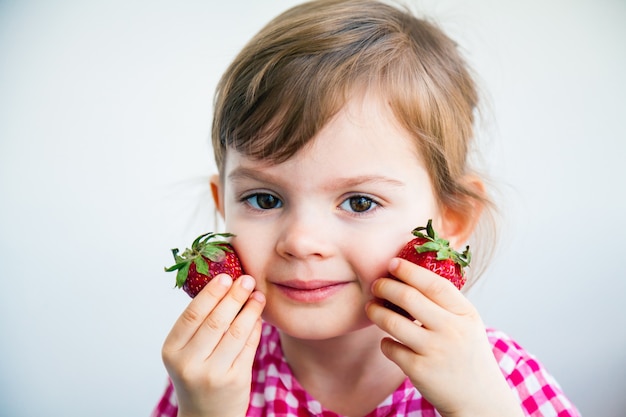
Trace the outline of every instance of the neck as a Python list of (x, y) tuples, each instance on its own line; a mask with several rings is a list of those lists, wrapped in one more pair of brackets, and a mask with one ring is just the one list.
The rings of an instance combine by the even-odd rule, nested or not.
[(287, 362), (299, 383), (326, 408), (344, 415), (355, 416), (365, 415), (372, 410), (399, 386), (406, 377), (397, 366), (383, 355), (380, 349), (380, 340), (387, 335), (374, 325), (335, 338), (323, 340), (306, 340), (294, 338), (281, 332), (281, 346)]

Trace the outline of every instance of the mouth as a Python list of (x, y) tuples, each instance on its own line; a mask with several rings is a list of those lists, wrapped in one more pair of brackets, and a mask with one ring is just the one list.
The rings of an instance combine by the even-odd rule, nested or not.
[(328, 299), (344, 289), (351, 282), (347, 281), (328, 281), (318, 280), (310, 281), (292, 280), (279, 283), (275, 283), (276, 287), (286, 296), (291, 300), (302, 303), (317, 303)]

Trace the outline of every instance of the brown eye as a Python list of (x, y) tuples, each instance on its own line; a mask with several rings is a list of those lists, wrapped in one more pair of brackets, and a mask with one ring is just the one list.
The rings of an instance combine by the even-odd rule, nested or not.
[(377, 205), (371, 198), (364, 196), (355, 196), (347, 199), (341, 206), (345, 210), (357, 213), (363, 213), (369, 211)]
[(256, 209), (263, 210), (268, 210), (278, 208), (282, 206), (282, 201), (275, 196), (270, 194), (264, 193), (260, 193), (247, 197), (245, 200), (249, 205)]

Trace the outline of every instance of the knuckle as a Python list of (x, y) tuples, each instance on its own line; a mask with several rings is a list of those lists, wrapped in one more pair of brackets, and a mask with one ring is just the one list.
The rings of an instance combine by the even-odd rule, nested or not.
[(201, 317), (199, 313), (189, 306), (188, 308), (184, 310), (181, 316), (182, 321), (187, 324), (196, 325), (201, 319)]
[(384, 292), (385, 287), (386, 287), (384, 279), (378, 279), (373, 283), (372, 287), (372, 291), (373, 295), (377, 296), (381, 296)]
[(225, 328), (227, 324), (227, 320), (218, 312), (214, 311), (205, 320), (203, 324), (213, 331), (221, 331)]
[(166, 345), (164, 345), (161, 350), (161, 354), (162, 360), (167, 368), (170, 365), (174, 362), (174, 356), (172, 351), (168, 349)]
[(248, 295), (247, 294), (240, 291), (235, 291), (231, 296), (233, 300), (238, 304), (236, 305), (242, 305), (247, 301), (248, 297)]
[(398, 322), (397, 318), (395, 314), (384, 314), (380, 319), (380, 324), (381, 328), (385, 329), (387, 332), (391, 334), (395, 334), (397, 331), (398, 326)]
[(447, 280), (440, 278), (442, 277), (438, 277), (434, 279), (426, 286), (425, 291), (431, 298), (437, 298), (441, 295), (448, 290), (448, 285), (450, 284)]
[(374, 283), (372, 287), (372, 293), (376, 296), (383, 298), (392, 298), (395, 294), (397, 292), (396, 287), (398, 285), (398, 281), (394, 279), (384, 278), (380, 278), (382, 279), (377, 279)]
[(416, 291), (408, 288), (402, 291), (398, 294), (399, 304), (405, 308), (415, 305), (419, 302), (419, 297)]
[(177, 374), (177, 378), (186, 383), (187, 384), (193, 384), (195, 383), (204, 376), (198, 372), (198, 367), (192, 366), (182, 366)]
[(256, 349), (259, 343), (261, 334), (262, 332), (262, 323), (260, 318), (257, 318), (257, 319), (246, 341), (246, 347), (250, 347)]
[(241, 305), (242, 305), (248, 300), (250, 293), (250, 291), (245, 289), (240, 285), (238, 285), (233, 287), (229, 294), (230, 297), (236, 302)]
[(233, 338), (237, 340), (243, 339), (244, 337), (244, 330), (241, 326), (236, 324), (232, 324), (229, 328), (228, 331), (229, 335)]
[(186, 382), (194, 381), (198, 376), (197, 372), (198, 366), (192, 366), (190, 358), (186, 355), (172, 355), (169, 353), (163, 352), (163, 360), (165, 367), (170, 375), (175, 377), (177, 379)]

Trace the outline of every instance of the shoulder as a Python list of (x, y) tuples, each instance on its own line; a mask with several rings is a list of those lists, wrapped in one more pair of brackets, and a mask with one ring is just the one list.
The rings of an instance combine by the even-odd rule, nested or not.
[(529, 415), (569, 417), (578, 417), (579, 413), (567, 397), (555, 379), (535, 356), (528, 352), (508, 334), (492, 328), (487, 328), (487, 334), (495, 358), (501, 370), (509, 385), (518, 396), (525, 412)]

